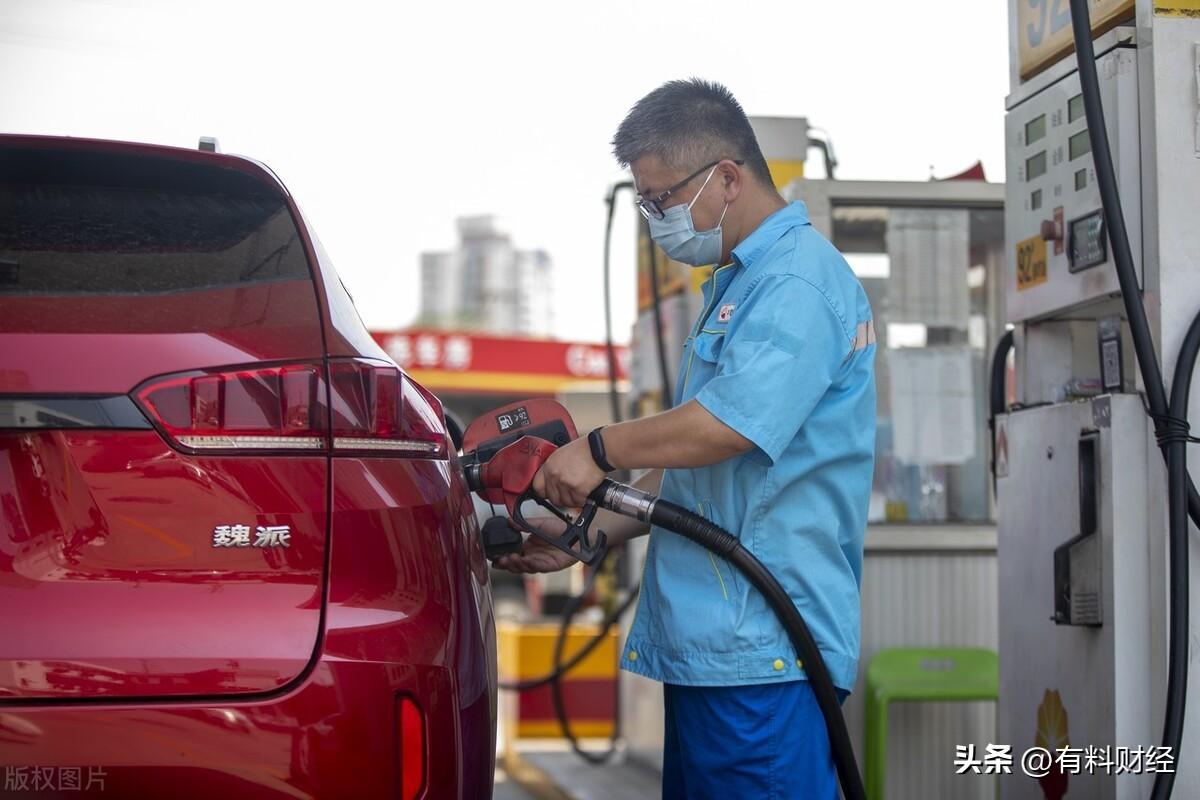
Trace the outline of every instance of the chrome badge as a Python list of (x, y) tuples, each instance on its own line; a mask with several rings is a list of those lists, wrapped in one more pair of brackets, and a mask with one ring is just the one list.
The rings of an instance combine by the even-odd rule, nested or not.
[(216, 525), (213, 530), (212, 547), (288, 547), (291, 534), (289, 525), (271, 526), (257, 526), (255, 538), (251, 542), (251, 527), (246, 525)]

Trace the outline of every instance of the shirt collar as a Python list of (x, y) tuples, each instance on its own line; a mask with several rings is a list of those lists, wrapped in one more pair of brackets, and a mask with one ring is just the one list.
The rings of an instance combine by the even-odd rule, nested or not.
[(804, 202), (794, 201), (763, 219), (761, 224), (732, 251), (733, 259), (747, 269), (780, 238), (787, 232), (796, 227), (809, 224), (809, 219)]

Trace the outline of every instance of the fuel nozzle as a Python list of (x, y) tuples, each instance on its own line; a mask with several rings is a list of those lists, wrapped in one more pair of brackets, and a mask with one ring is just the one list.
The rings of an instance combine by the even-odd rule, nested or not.
[[(589, 499), (577, 517), (573, 517), (547, 500), (536, 495), (532, 489), (533, 478), (556, 448), (554, 444), (534, 436), (524, 436), (499, 450), (486, 463), (468, 463), (463, 472), (471, 489), (490, 502), (503, 504), (517, 528), (540, 538), (586, 564), (596, 564), (603, 555), (606, 539), (601, 531), (590, 537), (590, 527), (598, 507), (595, 500)], [(525, 517), (524, 506), (531, 501), (545, 509), (567, 526), (558, 537), (546, 534)], [(509, 541), (500, 537), (498, 529), (493, 529), (497, 543)]]

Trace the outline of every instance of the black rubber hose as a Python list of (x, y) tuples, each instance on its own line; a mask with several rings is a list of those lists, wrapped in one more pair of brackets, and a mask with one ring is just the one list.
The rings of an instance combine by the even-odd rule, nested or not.
[(1005, 412), (1007, 399), (1006, 388), (1007, 357), (1013, 348), (1014, 340), (1014, 334), (1013, 330), (1007, 330), (999, 340), (993, 355), (991, 364), (989, 388), (989, 425), (993, 424), (996, 416)]
[(996, 490), (996, 463), (995, 418), (1006, 411), (1007, 392), (1006, 388), (1007, 358), (1014, 345), (1014, 332), (1008, 329), (998, 342), (991, 363), (989, 390), (989, 409), (988, 426), (992, 441), (990, 462), (994, 494)]
[(1169, 407), (1157, 357), (1144, 357), (1155, 353), (1153, 340), (1141, 298), (1123, 213), (1105, 124), (1091, 33), (1088, 0), (1070, 0), (1071, 13), (1079, 77), (1094, 164), (1108, 236), (1112, 244), (1117, 276), (1127, 311), (1128, 320), (1151, 411), (1156, 414), (1165, 414)]
[(760, 561), (744, 547), (736, 537), (713, 523), (673, 503), (659, 499), (654, 504), (649, 517), (651, 523), (675, 532), (726, 559), (741, 571), (768, 602), (788, 634), (810, 681), (826, 724), (832, 752), (843, 794), (847, 800), (865, 800), (866, 794), (832, 679), (814, 638), (788, 593)]
[[(708, 520), (668, 501), (657, 499), (651, 508), (649, 522), (677, 533), (726, 559), (741, 571), (767, 601), (788, 634), (810, 681), (826, 724), (832, 754), (844, 797), (848, 800), (865, 800), (866, 794), (832, 679), (816, 642), (790, 596), (766, 567), (731, 534)], [(555, 712), (564, 735), (578, 756), (594, 764), (602, 764), (612, 756), (615, 746), (599, 753), (583, 750), (570, 727), (561, 691), (560, 678), (597, 646), (609, 629), (637, 597), (636, 590), (606, 619), (599, 634), (565, 664), (561, 662), (569, 624), (593, 584), (598, 570), (590, 575), (583, 592), (564, 609), (554, 652), (554, 671), (540, 678), (500, 686), (501, 688), (523, 690), (550, 683)], [(609, 489), (620, 485), (606, 478), (591, 494), (592, 498), (616, 513), (629, 514), (628, 509), (612, 506), (604, 501)]]
[[(563, 663), (563, 653), (572, 621), (590, 594), (603, 565), (611, 551), (606, 551), (597, 565), (590, 572), (580, 593), (569, 600), (562, 612), (554, 646), (551, 672), (539, 677), (520, 681), (498, 683), (498, 687), (505, 690), (526, 691), (546, 685), (550, 685), (552, 705), (563, 736), (577, 755), (591, 764), (599, 765), (607, 762), (616, 751), (616, 741), (619, 736), (619, 725), (615, 724), (609, 746), (606, 750), (599, 752), (588, 751), (583, 748), (570, 726), (562, 690), (562, 679), (602, 643), (612, 627), (636, 600), (638, 593), (636, 589), (602, 620), (599, 631), (567, 661)], [(614, 712), (619, 716), (619, 708)]]
[[(1188, 612), (1187, 515), (1200, 525), (1200, 497), (1186, 469), (1186, 402), (1180, 407), (1173, 401), (1180, 396), (1186, 401), (1190, 376), (1196, 353), (1180, 353), (1179, 364), (1186, 364), (1187, 378), (1181, 376), (1178, 364), (1172, 387), (1172, 402), (1168, 404), (1166, 390), (1137, 281), (1108, 140), (1092, 40), (1088, 0), (1070, 0), (1072, 27), (1081, 90), (1095, 170), (1116, 271), (1158, 441), (1168, 465), (1170, 617), (1168, 676), (1163, 742), (1179, 758), (1185, 708), (1188, 661)], [(1157, 771), (1151, 797), (1157, 800), (1169, 799), (1174, 785), (1174, 772)], [(1179, 553), (1184, 553), (1184, 561), (1176, 561)], [(1195, 322), (1187, 335), (1190, 340)]]
[[(611, 612), (601, 621), (598, 633), (585, 645), (568, 660), (560, 664), (555, 659), (553, 671), (539, 677), (510, 682), (498, 682), (498, 688), (513, 691), (525, 691), (553, 683), (572, 670), (602, 643), (608, 632), (631, 606), (638, 596), (638, 587), (634, 587), (628, 596)], [(585, 588), (583, 595), (586, 596), (589, 589)], [(560, 631), (565, 629), (560, 623)]]
[(603, 248), (603, 288), (607, 359), (608, 359), (610, 409), (613, 422), (621, 422), (623, 418), (621, 413), (619, 394), (617, 387), (618, 374), (616, 352), (613, 338), (611, 296), (611, 243), (616, 197), (619, 191), (624, 189), (633, 190), (633, 182), (623, 181), (612, 185), (606, 199), (607, 211), (604, 243)]
[(827, 179), (832, 180), (836, 179), (835, 171), (837, 166), (837, 162), (832, 153), (830, 144), (826, 141), (809, 137), (808, 147), (819, 149), (822, 153)]
[(673, 405), (673, 392), (669, 377), (669, 371), (664, 340), (657, 254), (657, 249), (649, 230), (649, 221), (643, 218), (643, 225), (647, 238), (652, 304), (655, 328), (655, 339), (661, 386), (660, 410), (669, 410)]
[[(1088, 0), (1069, 0), (1080, 84), (1097, 182), (1117, 276), (1151, 415), (1158, 430), (1169, 411), (1166, 390), (1140, 292), (1120, 199), (1105, 123), (1090, 27)], [(1200, 527), (1200, 494), (1188, 476), (1187, 501), (1190, 518)]]
[[(1191, 383), (1197, 357), (1200, 353), (1200, 314), (1196, 315), (1189, 328), (1180, 349), (1173, 376), (1169, 406), (1174, 427), (1167, 434), (1164, 446), (1168, 459), (1169, 585), (1170, 620), (1167, 698), (1162, 739), (1178, 759), (1183, 735), (1185, 711), (1185, 701), (1171, 703), (1170, 698), (1187, 698), (1189, 623), (1189, 553), (1187, 504), (1187, 445), (1189, 441), (1187, 419)], [(1174, 772), (1163, 772), (1156, 775), (1152, 798), (1170, 797), (1174, 781)]]
[[(566, 710), (561, 679), (557, 678), (550, 682), (552, 704), (562, 733), (576, 755), (592, 765), (601, 765), (607, 762), (617, 750), (616, 744), (619, 737), (619, 707), (614, 710), (614, 723), (613, 732), (607, 748), (600, 752), (584, 750), (570, 726), (570, 722)], [(580, 608), (600, 570), (598, 565), (589, 578), (587, 588), (564, 609), (553, 652), (553, 663), (559, 673), (570, 624)], [(636, 597), (636, 592), (627, 599), (613, 616), (618, 617), (628, 606), (632, 599)], [(603, 638), (607, 630), (607, 627), (587, 645), (594, 648)]]
[(615, 724), (609, 747), (601, 752), (588, 751), (583, 748), (570, 726), (563, 695), (562, 678), (580, 663), (603, 642), (609, 631), (636, 599), (638, 594), (636, 589), (602, 620), (599, 631), (578, 651), (567, 661), (563, 663), (563, 655), (571, 623), (591, 592), (603, 565), (611, 551), (606, 551), (599, 562), (589, 574), (581, 592), (569, 600), (562, 612), (554, 646), (551, 672), (537, 678), (513, 682), (502, 682), (497, 685), (503, 690), (526, 691), (546, 685), (550, 686), (552, 703), (562, 734), (577, 755), (591, 764), (599, 765), (607, 762), (616, 751), (616, 741), (619, 736), (619, 725)]

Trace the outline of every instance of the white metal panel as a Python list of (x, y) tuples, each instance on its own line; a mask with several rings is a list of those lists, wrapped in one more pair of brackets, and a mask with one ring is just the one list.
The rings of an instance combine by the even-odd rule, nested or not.
[[(1200, 225), (1196, 225), (1200, 198), (1200, 18), (1170, 11), (1181, 4), (1138, 2), (1138, 40), (1149, 45), (1138, 49), (1143, 143), (1143, 211), (1148, 315), (1159, 346), (1164, 375), (1169, 382), (1186, 329), (1200, 309)], [(1147, 680), (1156, 687), (1152, 702), (1153, 728), (1160, 731), (1165, 704), (1167, 665), (1168, 580), (1166, 548), (1165, 473), (1156, 452), (1149, 475), (1151, 563), (1151, 668)], [(1200, 760), (1187, 755), (1200, 751), (1200, 726), (1194, 722), (1200, 709), (1200, 682), (1197, 678), (1197, 644), (1200, 640), (1200, 557), (1196, 525), (1190, 525), (1190, 636), (1192, 655), (1185, 727), (1174, 797), (1200, 798)], [(1192, 385), (1189, 414), (1194, 434), (1200, 424), (1200, 374)], [(1200, 475), (1200, 447), (1189, 447), (1189, 469), (1193, 476)]]
[[(1000, 600), (1000, 712), (997, 737), (1018, 755), (1034, 745), (1040, 730), (1051, 747), (1136, 747), (1157, 744), (1158, 731), (1150, 725), (1149, 650), (1149, 547), (1144, 476), (1147, 465), (1146, 419), (1139, 396), (1117, 395), (1083, 402), (1037, 407), (1008, 415), (1009, 472), (998, 481)], [(1080, 533), (1078, 441), (1082, 431), (1098, 431), (1097, 533), (1102, 553), (1099, 580), (1103, 625), (1096, 627), (1058, 625), (1050, 619), (1054, 611), (1054, 550)], [(1148, 776), (1111, 776), (1104, 770), (1067, 776), (1069, 793), (1092, 799), (1148, 797)], [(1001, 779), (1002, 796), (1009, 800), (1033, 800), (1044, 795), (1038, 783), (1017, 771)], [(1045, 704), (1062, 711), (1063, 724), (1050, 724), (1040, 711)]]
[[(1097, 317), (1112, 313), (1111, 304), (1102, 303), (1119, 291), (1111, 254), (1089, 267), (1071, 263), (1071, 223), (1099, 212), (1101, 205), (1091, 151), (1072, 156), (1070, 140), (1088, 141), (1086, 121), (1080, 114), (1071, 120), (1069, 102), (1081, 93), (1078, 73), (1073, 70), (1037, 92), (1024, 91), (1011, 99), (1006, 121), (1006, 148), (1008, 187), (1005, 226), (1007, 253), (1003, 278), (1006, 290), (1006, 311), (1010, 322), (1034, 319), (1087, 305)], [(1130, 43), (1132, 28), (1120, 28), (1098, 43), (1097, 67), (1106, 120), (1129, 237), (1140, 280), (1141, 250), (1137, 53)], [(1045, 249), (1040, 276), (1018, 283), (1018, 251), (1036, 240)], [(1026, 140), (1027, 126), (1040, 120), (1042, 136)], [(1058, 225), (1059, 241), (1045, 240), (1043, 229), (1047, 225)], [(1028, 165), (1040, 158), (1040, 174)], [(1083, 184), (1076, 184), (1076, 174), (1081, 173)]]

